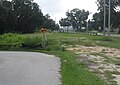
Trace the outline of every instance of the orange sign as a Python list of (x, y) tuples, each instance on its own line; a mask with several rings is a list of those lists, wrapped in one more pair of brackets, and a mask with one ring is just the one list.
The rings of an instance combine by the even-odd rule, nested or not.
[(47, 29), (43, 28), (42, 29), (41, 27), (40, 32), (47, 32)]

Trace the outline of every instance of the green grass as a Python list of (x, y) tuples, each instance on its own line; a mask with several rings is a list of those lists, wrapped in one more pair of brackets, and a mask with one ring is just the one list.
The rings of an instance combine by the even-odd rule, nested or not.
[(31, 37), (32, 36), (26, 36), (22, 42), (23, 43), (32, 47), (36, 47), (34, 46), (41, 44), (42, 40), (39, 36), (35, 36)]
[[(88, 35), (80, 34), (75, 34), (59, 33), (47, 33), (46, 35), (48, 39), (50, 42), (51, 43), (60, 44), (58, 45), (62, 44), (73, 45), (79, 44), (77, 45), (93, 46), (96, 45), (103, 46), (107, 47), (120, 48), (120, 38), (113, 37), (97, 36)], [(41, 39), (41, 34), (37, 33), (38, 34), (27, 34), (23, 35), (11, 34), (6, 34), (2, 36), (0, 36), (0, 41), (1, 39), (0, 43), (6, 44), (10, 43), (13, 44), (11, 43), (16, 43), (23, 42), (24, 37), (23, 39), (23, 37), (29, 36), (30, 37), (39, 36)]]
[(62, 52), (58, 51), (42, 51), (42, 52), (55, 55), (61, 58), (61, 67), (62, 65), (61, 70), (62, 80), (61, 78), (62, 82), (62, 85), (107, 85), (106, 83), (97, 76), (86, 69), (84, 65), (81, 63), (76, 62), (75, 54), (67, 51)]
[(3, 34), (5, 35), (0, 36), (0, 44), (5, 44), (3, 45), (10, 44), (17, 44), (22, 42), (24, 38), (22, 35), (9, 33), (7, 34)]
[[(13, 48), (7, 49), (10, 50), (24, 50), (28, 51), (43, 52), (50, 54), (52, 54), (61, 58), (61, 69), (62, 81), (62, 85), (107, 85), (106, 83), (93, 73), (92, 73), (86, 69), (86, 68), (83, 64), (76, 61), (76, 56), (75, 54), (71, 52), (65, 51), (65, 48), (60, 45), (78, 45), (93, 46), (97, 45), (102, 46), (118, 48), (120, 48), (120, 38), (111, 37), (95, 36), (80, 34), (74, 34), (56, 33), (47, 33), (46, 36), (48, 40), (47, 44), (49, 45), (43, 50), (36, 49), (38, 50), (29, 49)], [(0, 43), (4, 44), (8, 44), (11, 43), (11, 44), (20, 42), (24, 42), (25, 37), (27, 36), (31, 37), (35, 36), (39, 36), (40, 39), (42, 35), (38, 33), (36, 34), (30, 34), (20, 35), (14, 34), (21, 37), (19, 39), (19, 37), (17, 38), (11, 34), (10, 35), (8, 34), (0, 36)], [(33, 40), (32, 44), (36, 43), (37, 38)], [(28, 42), (29, 40), (29, 39), (25, 41)], [(40, 42), (39, 39), (37, 43)]]
[(110, 57), (100, 53), (91, 53), (92, 55), (104, 57), (106, 60), (104, 60), (108, 63), (111, 63), (116, 65), (120, 65), (120, 58), (118, 58)]
[(112, 74), (118, 74), (118, 72), (116, 71), (111, 72), (109, 71), (105, 71), (104, 75), (105, 73), (105, 75), (108, 79), (108, 81), (112, 82), (108, 85), (118, 85), (116, 81), (114, 81), (112, 80), (116, 77), (112, 76)]
[(78, 45), (92, 46), (96, 45), (108, 47), (116, 48), (120, 49), (120, 38), (116, 37), (112, 37), (100, 36), (84, 35), (85, 34), (69, 34), (59, 33), (55, 33), (49, 34), (48, 32), (47, 36), (50, 36), (47, 38), (51, 39), (55, 39), (54, 40), (58, 41), (63, 44), (73, 45), (80, 44)]

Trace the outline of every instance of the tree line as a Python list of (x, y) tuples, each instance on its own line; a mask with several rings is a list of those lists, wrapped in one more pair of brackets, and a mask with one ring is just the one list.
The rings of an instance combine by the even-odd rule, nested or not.
[(59, 25), (55, 23), (55, 21), (54, 20), (50, 18), (49, 14), (44, 15), (41, 10), (38, 4), (36, 3), (32, 0), (10, 0), (12, 1), (4, 0), (0, 0), (0, 34), (9, 33), (7, 32), (18, 33), (32, 33), (36, 31), (34, 30), (38, 30), (42, 27), (52, 30), (59, 29)]
[(82, 27), (86, 27), (87, 25), (87, 20), (90, 13), (91, 12), (87, 11), (83, 10), (85, 9), (81, 10), (77, 8), (74, 9), (70, 11), (67, 11), (66, 14), (67, 17), (66, 18), (62, 18), (59, 22), (61, 26), (69, 26), (67, 27), (72, 26), (74, 30), (81, 31), (82, 31)]
[[(93, 15), (93, 19), (89, 20), (88, 21), (88, 17), (90, 13), (89, 11), (81, 10), (77, 8), (71, 10), (66, 12), (66, 18), (61, 18), (59, 22), (61, 26), (65, 26), (63, 27), (68, 26), (66, 27), (72, 26), (73, 29), (78, 31), (82, 31), (82, 27), (86, 27), (86, 29), (91, 31), (92, 30), (103, 31), (104, 14), (104, 0), (97, 0), (96, 3), (98, 7), (98, 12), (97, 12)], [(113, 31), (117, 30), (119, 34), (120, 32), (120, 0), (111, 0), (111, 30), (109, 31)], [(106, 0), (106, 16), (108, 16), (108, 10), (109, 0)], [(106, 17), (106, 28), (108, 25), (108, 17)]]
[[(50, 30), (57, 30), (59, 29), (59, 25), (52, 19), (50, 18), (49, 14), (44, 15), (41, 10), (38, 4), (36, 3), (32, 0), (0, 0), (0, 34), (9, 33), (9, 32), (16, 33), (32, 33), (41, 28), (46, 28)], [(78, 31), (82, 31), (82, 27), (85, 27), (87, 31), (88, 30), (94, 30), (101, 31), (103, 30), (104, 14), (104, 8), (103, 10), (104, 4), (103, 0), (97, 0), (96, 3), (98, 6), (98, 12), (97, 12), (93, 15), (93, 19), (92, 20), (88, 20), (88, 15), (89, 17), (90, 12), (83, 9), (82, 10), (77, 8), (75, 8), (71, 10), (66, 12), (66, 18), (61, 18), (59, 22), (60, 25), (66, 27), (64, 26), (68, 27), (72, 26), (73, 29)], [(119, 34), (120, 32), (120, 12), (120, 0), (111, 0), (111, 31), (119, 30), (118, 31)], [(108, 16), (108, 5), (109, 0), (106, 0), (106, 16)], [(108, 26), (108, 21), (106, 21), (106, 26)], [(108, 17), (106, 17), (106, 20), (108, 20)]]
[[(99, 12), (98, 12), (93, 15), (93, 19), (88, 21), (89, 25), (89, 29), (90, 27), (92, 31), (92, 29), (102, 31), (103, 30), (104, 16), (104, 0), (97, 0), (96, 5), (97, 3), (98, 9)], [(111, 21), (110, 19), (111, 23), (111, 27), (112, 28), (109, 30), (113, 32), (117, 30), (118, 33), (120, 33), (120, 0), (111, 0)], [(105, 9), (106, 13), (106, 23), (105, 24), (107, 28), (108, 24), (108, 13), (109, 7), (108, 9), (109, 5), (109, 0), (106, 0), (105, 4), (106, 3), (105, 7), (106, 5), (106, 11)], [(100, 26), (101, 29), (99, 29)]]

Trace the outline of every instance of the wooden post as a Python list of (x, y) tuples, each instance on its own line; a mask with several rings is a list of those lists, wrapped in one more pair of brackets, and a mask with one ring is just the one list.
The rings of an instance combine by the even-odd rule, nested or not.
[(47, 33), (47, 30), (43, 28), (40, 30), (42, 33), (42, 47), (45, 48), (46, 47), (46, 43), (47, 39), (45, 33), (46, 31)]

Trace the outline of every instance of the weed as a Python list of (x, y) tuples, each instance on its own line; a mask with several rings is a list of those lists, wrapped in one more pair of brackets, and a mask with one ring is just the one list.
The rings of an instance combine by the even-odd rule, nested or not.
[(22, 47), (29, 48), (43, 47), (41, 46), (42, 40), (39, 36), (35, 36), (31, 37), (27, 36), (28, 37), (25, 37), (23, 42)]

